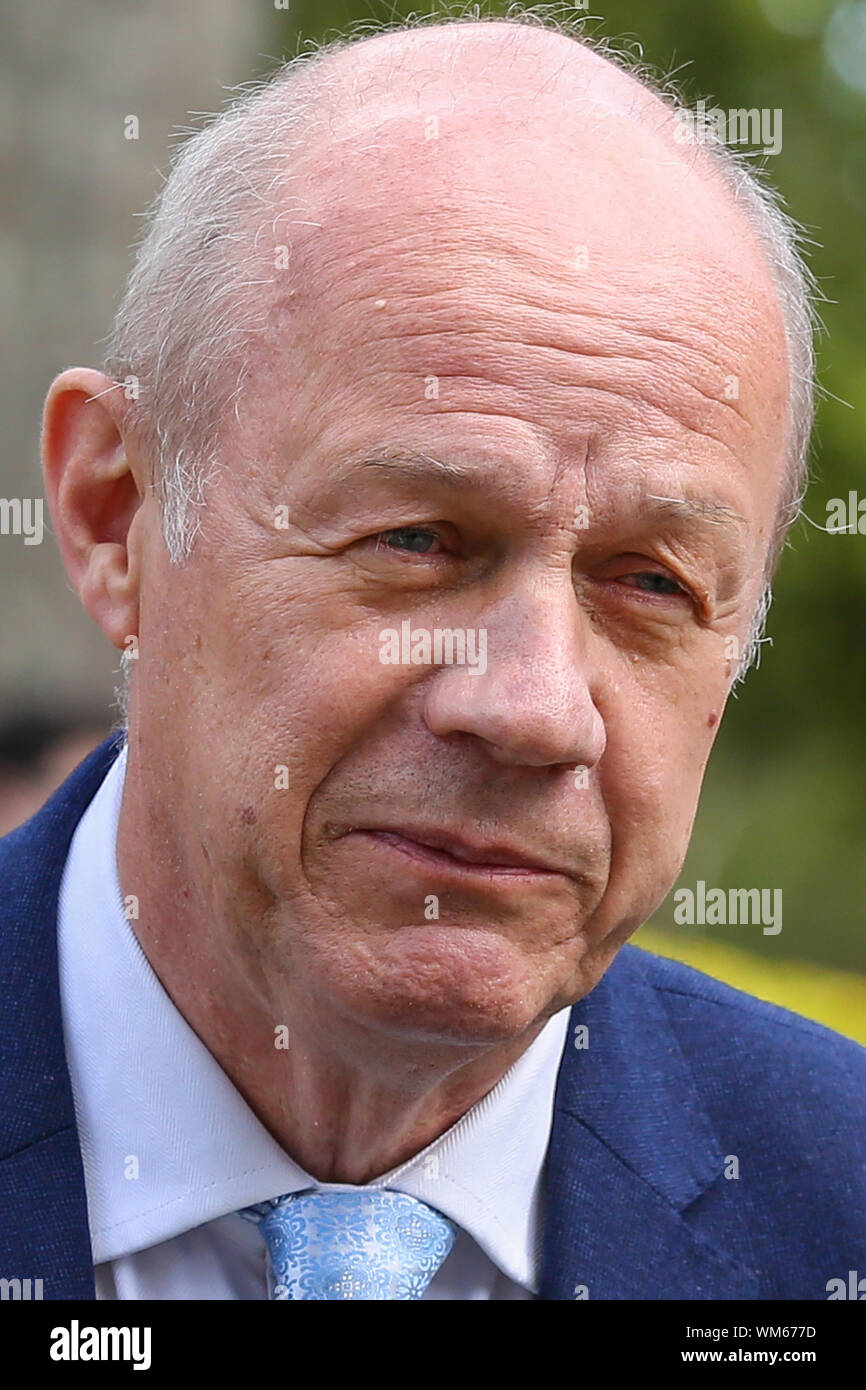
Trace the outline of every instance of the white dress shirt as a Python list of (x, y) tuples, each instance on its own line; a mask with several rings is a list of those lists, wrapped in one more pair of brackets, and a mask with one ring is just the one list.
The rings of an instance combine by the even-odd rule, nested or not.
[[(80, 821), (72, 841), (61, 884), (58, 919), (60, 979), (64, 1035), (84, 1167), (98, 1299), (267, 1299), (268, 1251), (258, 1227), (237, 1215), (239, 1208), (296, 1190), (345, 1186), (318, 1182), (291, 1159), (266, 1129), (165, 992), (139, 944), (125, 912), (116, 865), (116, 836), (126, 762), (125, 747)], [(557, 1075), (567, 1033), (569, 1010), (557, 1013), (497, 1085), (453, 1126), (414, 1158), (370, 1183), (414, 1196), (438, 1208), (459, 1227), (454, 1247), (424, 1293), (424, 1299), (530, 1299), (537, 1293), (544, 1196), (544, 1171)]]

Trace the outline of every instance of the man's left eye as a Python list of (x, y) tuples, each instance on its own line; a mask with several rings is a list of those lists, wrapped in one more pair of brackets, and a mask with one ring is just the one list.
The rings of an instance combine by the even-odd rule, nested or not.
[(425, 554), (430, 552), (431, 545), (438, 543), (440, 539), (436, 531), (426, 527), (414, 526), (407, 526), (383, 532), (376, 537), (377, 548), (382, 547), (413, 553)]
[(670, 576), (654, 571), (643, 571), (621, 576), (621, 581), (644, 592), (662, 595), (681, 595), (686, 596), (686, 591), (677, 581)]

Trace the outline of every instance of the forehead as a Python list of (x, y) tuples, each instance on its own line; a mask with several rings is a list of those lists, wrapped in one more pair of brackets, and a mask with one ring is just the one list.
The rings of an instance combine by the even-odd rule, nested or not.
[[(641, 449), (698, 435), (738, 462), (760, 460), (768, 495), (777, 488), (785, 450), (788, 388), (784, 331), (772, 279), (750, 223), (697, 153), (673, 144), (668, 115), (652, 97), (622, 99), (623, 74), (603, 90), (537, 67), (497, 70), (488, 62), (468, 74), (429, 65), (391, 82), (383, 97), (375, 72), (352, 88), (367, 94), (329, 111), (298, 165), (279, 214), (279, 237), (290, 245), (289, 265), (271, 298), (267, 351), (257, 376), (280, 379), (317, 432), (336, 426), (324, 403), (338, 411), (341, 428), (350, 414), (465, 414), (468, 429), (485, 390), (487, 411), (582, 436), (615, 426)], [(432, 375), (449, 383), (432, 401), (422, 385)], [(271, 388), (273, 425), (280, 427), (278, 399)], [(283, 421), (297, 431), (299, 411), (289, 410)]]

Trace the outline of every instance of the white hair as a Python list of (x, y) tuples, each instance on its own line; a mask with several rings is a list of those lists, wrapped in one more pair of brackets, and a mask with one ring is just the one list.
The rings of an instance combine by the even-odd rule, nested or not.
[[(673, 118), (689, 109), (667, 80), (659, 80), (631, 53), (586, 35), (584, 21), (559, 16), (559, 5), (512, 5), (504, 15), (486, 15), (474, 4), (456, 14), (447, 2), (443, 12), (382, 23), (365, 20), (328, 44), (308, 40), (303, 50), (264, 79), (234, 88), (226, 106), (201, 128), (179, 132), (189, 136), (174, 152), (166, 182), (148, 212), (144, 231), (107, 346), (105, 373), (127, 386), (129, 425), (152, 465), (152, 482), (159, 490), (166, 546), (172, 562), (180, 563), (189, 555), (200, 524), (207, 485), (221, 466), (220, 437), (243, 392), (254, 342), (263, 329), (269, 305), (265, 286), (286, 274), (274, 268), (274, 238), (261, 235), (289, 213), (286, 195), (287, 177), (325, 115), (334, 54), (365, 39), (429, 25), (489, 22), (551, 29), (595, 51), (626, 72), (668, 106)], [(744, 154), (720, 143), (704, 146), (727, 189), (749, 216), (775, 280), (786, 336), (791, 380), (788, 471), (760, 600), (737, 675), (740, 680), (756, 657), (770, 600), (770, 583), (789, 527), (798, 514), (806, 484), (815, 395), (814, 338), (818, 289), (800, 251), (806, 237), (784, 210), (780, 195), (763, 181)]]

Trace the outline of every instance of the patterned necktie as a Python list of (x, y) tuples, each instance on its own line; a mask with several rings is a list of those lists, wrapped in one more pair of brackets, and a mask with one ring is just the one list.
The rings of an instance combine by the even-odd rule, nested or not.
[(273, 1275), (270, 1297), (277, 1300), (418, 1300), (452, 1248), (457, 1230), (439, 1211), (408, 1195), (379, 1189), (356, 1189), (343, 1191), (310, 1191), (295, 1193), (241, 1210), (241, 1215), (259, 1225), (268, 1247)]

